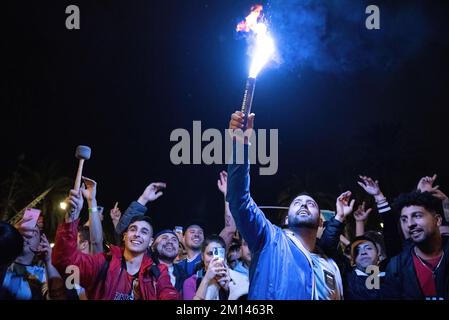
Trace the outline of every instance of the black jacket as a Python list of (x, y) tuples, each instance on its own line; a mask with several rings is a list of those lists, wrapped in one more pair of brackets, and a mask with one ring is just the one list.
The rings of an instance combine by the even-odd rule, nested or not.
[(344, 296), (344, 300), (373, 300), (382, 299), (381, 291), (384, 286), (384, 277), (380, 277), (380, 285), (379, 289), (367, 289), (366, 282), (368, 276), (358, 275), (355, 269), (347, 257), (340, 253), (338, 249), (339, 239), (344, 230), (345, 224), (340, 222), (333, 217), (327, 224), (326, 228), (323, 233), (321, 238), (318, 243), (321, 249), (323, 249), (327, 255), (334, 259), (337, 263), (343, 280)]
[[(410, 246), (406, 246), (400, 254), (391, 259), (387, 267), (386, 277), (385, 282), (389, 290), (384, 290), (383, 296), (387, 299), (396, 299), (421, 300), (426, 298), (423, 294), (421, 290), (414, 266), (413, 259), (414, 244)], [(443, 250), (444, 254), (441, 263), (435, 272), (436, 287), (438, 298), (449, 299), (449, 237), (443, 237)]]

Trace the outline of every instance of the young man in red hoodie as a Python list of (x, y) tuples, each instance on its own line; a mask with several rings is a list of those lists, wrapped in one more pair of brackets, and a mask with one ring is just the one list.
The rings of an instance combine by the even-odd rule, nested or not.
[(179, 299), (179, 295), (171, 283), (166, 266), (162, 264), (156, 266), (146, 252), (152, 240), (153, 230), (150, 218), (143, 216), (133, 218), (123, 236), (124, 248), (111, 246), (109, 253), (101, 253), (94, 255), (84, 254), (77, 249), (77, 229), (79, 221), (79, 215), (83, 205), (82, 193), (71, 190), (67, 201), (69, 205), (64, 222), (58, 228), (55, 245), (53, 251), (52, 260), (57, 269), (64, 274), (68, 266), (74, 266), (78, 268), (79, 272), (80, 285), (87, 289), (88, 298), (95, 300), (174, 300)]

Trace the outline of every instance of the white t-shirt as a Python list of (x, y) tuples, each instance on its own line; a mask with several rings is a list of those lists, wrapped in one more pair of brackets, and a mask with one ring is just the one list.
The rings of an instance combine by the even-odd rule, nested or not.
[(231, 280), (229, 284), (229, 291), (230, 289), (228, 301), (229, 300), (236, 300), (242, 296), (248, 294), (249, 288), (249, 278), (248, 276), (236, 271), (229, 269), (230, 276)]
[(339, 300), (343, 299), (343, 288), (342, 281), (339, 269), (336, 263), (332, 259), (328, 258), (323, 254), (314, 253), (310, 253), (295, 236), (291, 230), (285, 230), (286, 235), (290, 238), (297, 247), (307, 258), (313, 270), (312, 286), (313, 290), (312, 296), (312, 300)]
[(326, 257), (326, 256), (314, 253), (310, 253), (312, 261), (312, 266), (314, 273), (316, 284), (317, 300), (339, 300), (343, 299), (343, 290), (342, 281), (339, 269), (335, 262), (331, 259)]
[(174, 287), (176, 283), (176, 278), (173, 273), (174, 269), (174, 266), (172, 265), (171, 264), (168, 268), (168, 272), (170, 279), (171, 282)]

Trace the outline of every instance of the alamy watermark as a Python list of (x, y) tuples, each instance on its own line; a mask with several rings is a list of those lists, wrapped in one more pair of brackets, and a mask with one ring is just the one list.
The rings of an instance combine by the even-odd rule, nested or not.
[(70, 30), (74, 30), (72, 29), (79, 30), (80, 28), (80, 10), (78, 6), (76, 5), (70, 5), (66, 7), (65, 13), (70, 15), (66, 18), (65, 24), (67, 29)]
[(246, 131), (226, 129), (223, 132), (217, 129), (210, 128), (202, 132), (201, 121), (193, 121), (192, 130), (192, 135), (188, 130), (181, 128), (176, 129), (171, 132), (170, 137), (170, 142), (178, 142), (171, 148), (170, 155), (171, 164), (178, 165), (203, 164), (209, 165), (214, 164), (229, 164), (233, 162), (240, 164), (244, 163), (244, 143), (235, 143), (236, 147), (233, 151), (233, 141), (236, 140), (242, 142), (245, 138), (249, 140), (248, 154), (249, 164), (260, 164), (259, 175), (273, 175), (277, 173), (278, 167), (278, 129), (270, 129), (267, 133), (267, 129), (255, 129)]
[(365, 273), (369, 275), (366, 280), (365, 283), (366, 288), (370, 290), (375, 289), (380, 289), (380, 270), (378, 266), (376, 265), (369, 265), (366, 269)]
[(368, 30), (379, 30), (380, 28), (380, 10), (378, 6), (374, 5), (370, 5), (366, 8), (365, 13), (370, 15), (365, 19), (365, 25)]
[[(66, 17), (65, 25), (68, 30), (80, 30), (80, 11), (79, 6), (75, 5), (70, 5), (65, 8), (65, 13), (70, 15)], [(380, 30), (380, 8), (376, 5), (368, 5), (365, 10), (365, 13), (369, 15), (365, 21), (365, 25), (368, 30)]]

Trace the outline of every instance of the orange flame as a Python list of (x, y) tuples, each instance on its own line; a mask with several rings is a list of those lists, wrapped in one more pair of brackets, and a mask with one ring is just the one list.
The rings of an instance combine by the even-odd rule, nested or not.
[(242, 21), (237, 25), (236, 30), (238, 32), (245, 31), (243, 32), (248, 32), (252, 30), (254, 30), (254, 28), (257, 24), (259, 19), (262, 15), (263, 6), (259, 4), (258, 4), (251, 6), (251, 13), (246, 17), (244, 21)]
[(239, 23), (236, 28), (237, 32), (242, 31), (248, 32), (252, 31), (255, 37), (251, 37), (250, 55), (252, 58), (251, 66), (249, 72), (249, 77), (255, 79), (264, 66), (271, 58), (275, 50), (274, 42), (270, 35), (262, 14), (263, 6), (259, 4), (257, 4), (251, 7), (251, 13), (247, 16), (245, 20)]

